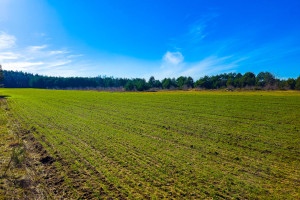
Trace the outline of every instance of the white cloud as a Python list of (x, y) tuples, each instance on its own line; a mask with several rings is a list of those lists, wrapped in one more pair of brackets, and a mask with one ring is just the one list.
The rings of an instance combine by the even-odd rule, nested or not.
[(184, 57), (180, 51), (173, 52), (167, 51), (163, 56), (160, 67), (160, 68), (155, 70), (153, 74), (150, 75), (146, 75), (145, 78), (147, 78), (153, 75), (157, 78), (160, 79), (162, 79), (166, 77), (173, 77), (177, 76), (184, 66), (185, 65), (184, 61)]
[(12, 52), (0, 52), (0, 63), (4, 60), (14, 60), (19, 58), (19, 55), (16, 54)]
[(184, 59), (183, 54), (182, 56), (181, 52), (171, 52), (167, 51), (165, 55), (164, 54), (163, 59), (166, 63), (176, 65), (180, 64)]
[(34, 51), (32, 52), (37, 51), (44, 49), (48, 47), (47, 45), (41, 45), (39, 46), (31, 46), (27, 47), (28, 51)]
[[(218, 73), (223, 73), (231, 71), (234, 71), (235, 68), (238, 67), (238, 63), (242, 60), (235, 60), (235, 58), (231, 56), (224, 57), (212, 56), (207, 57), (197, 62), (184, 62), (184, 57), (181, 52), (174, 52), (172, 53), (168, 51), (163, 57), (162, 64), (160, 69), (155, 69), (158, 71), (151, 74), (152, 76), (153, 74), (156, 78), (161, 79), (168, 77), (172, 78), (182, 76), (190, 76), (195, 79), (199, 79), (201, 77), (205, 75), (210, 75)], [(145, 76), (147, 78), (151, 75)]]
[(64, 54), (71, 53), (69, 51), (61, 50), (58, 50), (54, 51), (50, 51), (49, 54), (51, 55)]
[(6, 33), (1, 31), (0, 34), (0, 50), (7, 49), (9, 49), (15, 46), (16, 42), (16, 38), (12, 35), (10, 35)]
[(34, 68), (35, 66), (39, 66), (45, 64), (42, 62), (10, 62), (6, 63), (2, 63), (3, 65), (7, 69), (21, 71), (28, 71), (28, 67)]
[[(70, 54), (71, 52), (66, 49), (54, 49), (45, 44), (32, 46), (22, 47), (18, 47), (16, 43), (16, 37), (8, 34), (4, 32), (0, 32), (0, 51), (0, 63), (5, 70), (15, 70), (34, 73), (41, 73), (45, 75), (62, 75), (69, 76), (74, 75), (76, 71), (80, 71), (82, 67), (78, 65), (74, 68), (74, 62), (79, 55), (74, 55)], [(66, 72), (73, 72), (69, 74)]]
[(60, 60), (55, 62), (49, 63), (47, 67), (50, 68), (59, 66), (63, 66), (67, 64), (72, 63), (72, 60)]

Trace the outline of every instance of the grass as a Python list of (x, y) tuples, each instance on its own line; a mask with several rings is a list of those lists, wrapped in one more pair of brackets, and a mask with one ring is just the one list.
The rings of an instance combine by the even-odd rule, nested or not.
[(203, 199), (207, 198), (224, 199), (299, 199), (300, 177), (299, 147), (300, 141), (300, 92), (235, 92), (209, 91), (137, 93), (120, 93), (26, 89), (0, 89), (0, 95), (8, 95), (9, 112), (26, 128), (34, 131), (35, 138), (43, 144), (47, 150), (55, 159), (54, 165), (59, 169), (67, 190), (64, 190), (65, 197), (84, 198), (88, 190), (90, 198), (116, 198), (143, 199), (152, 198)]
[(8, 108), (6, 104), (5, 99), (0, 99), (0, 199), (19, 199), (23, 196), (25, 189), (21, 187), (15, 187), (15, 183), (16, 183), (26, 175), (26, 171), (22, 166), (25, 155), (25, 150), (23, 145), (19, 143), (19, 139), (15, 132), (15, 128), (14, 124), (11, 124), (7, 112)]

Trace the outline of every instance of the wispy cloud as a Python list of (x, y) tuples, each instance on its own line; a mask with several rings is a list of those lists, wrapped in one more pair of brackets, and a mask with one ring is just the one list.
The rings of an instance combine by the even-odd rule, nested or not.
[[(219, 15), (219, 14), (215, 12), (211, 12), (203, 15), (194, 20), (194, 21), (186, 27), (186, 32), (179, 36), (171, 39), (170, 49), (174, 49), (176, 51), (167, 51), (163, 57), (161, 66), (158, 73), (153, 73), (160, 79), (167, 77), (192, 76), (195, 80), (205, 75), (210, 75), (216, 73), (221, 73), (233, 70), (238, 67), (238, 62), (231, 56), (220, 56), (217, 51), (222, 47), (216, 47), (215, 52), (211, 51), (212, 46), (209, 46), (210, 53), (205, 51), (197, 52), (199, 55), (199, 60), (190, 62), (192, 61), (185, 60), (184, 52), (188, 54), (188, 56), (191, 51), (195, 53), (194, 49), (199, 49), (199, 45), (203, 49), (205, 49), (205, 39), (213, 32), (212, 28), (215, 20)], [(189, 16), (190, 19), (193, 16)]]
[(16, 37), (7, 33), (2, 31), (0, 34), (0, 64), (2, 64), (3, 68), (7, 70), (21, 70), (26, 72), (37, 73), (52, 75), (69, 76), (74, 75), (82, 69), (82, 66), (76, 65), (76, 68), (74, 63), (79, 55), (74, 55), (66, 49), (52, 49), (49, 45), (45, 44), (33, 46), (19, 47), (17, 46), (16, 41), (17, 41)]
[(1, 52), (0, 55), (0, 61), (7, 60), (15, 60), (19, 58), (19, 55), (16, 54), (12, 52)]
[(3, 63), (3, 64), (5, 67), (5, 69), (13, 69), (19, 71), (27, 71), (28, 67), (32, 68), (36, 68), (34, 67), (42, 65), (45, 63), (41, 62), (25, 62), (19, 61), (17, 62), (11, 62)]
[[(170, 39), (170, 43), (169, 44), (172, 49), (179, 49), (192, 48), (196, 45), (197, 45), (210, 35), (212, 31), (211, 25), (214, 24), (214, 20), (220, 15), (218, 13), (212, 12), (213, 13), (209, 13), (202, 15), (203, 16), (197, 18), (191, 23), (182, 29), (186, 29), (185, 33), (182, 34)], [(191, 16), (187, 17), (191, 19)]]
[(295, 54), (299, 54), (300, 52), (300, 42), (296, 43), (290, 38), (280, 38), (282, 39), (275, 41), (270, 42), (272, 43), (266, 43), (262, 45), (257, 45), (257, 47), (256, 47), (247, 51), (242, 52), (244, 53), (239, 53), (239, 55), (243, 55), (245, 62), (246, 62), (250, 65), (266, 64), (271, 62), (271, 63), (289, 56)]
[[(57, 50), (55, 51), (51, 51), (49, 52), (51, 56), (52, 55), (64, 54), (71, 53), (69, 51), (63, 50)], [(72, 55), (71, 54), (71, 56), (72, 56)], [(74, 56), (74, 55), (73, 54), (73, 56)]]
[(193, 76), (198, 78), (203, 76), (206, 75), (210, 75), (218, 73), (222, 73), (234, 70), (237, 66), (238, 68), (238, 62), (240, 61), (232, 61), (230, 56), (228, 57), (224, 57), (210, 56), (198, 62), (192, 63), (187, 63), (188, 67), (181, 72), (180, 75), (185, 76)]
[[(205, 75), (211, 75), (217, 73), (222, 73), (226, 72), (233, 71), (238, 67), (240, 62), (243, 60), (241, 56), (225, 55), (219, 54), (219, 51), (224, 47), (208, 45), (211, 53), (205, 52), (205, 46), (202, 47), (202, 52), (199, 52), (199, 57), (198, 61), (194, 61), (192, 62), (184, 60), (183, 53), (192, 51), (200, 45), (206, 44), (203, 40), (212, 32), (211, 27), (215, 20), (220, 14), (213, 12), (202, 16), (197, 19), (192, 23), (188, 26), (186, 33), (176, 38), (172, 38), (173, 42), (170, 49), (175, 49), (175, 52), (169, 51), (166, 52), (163, 57), (162, 62), (159, 73), (154, 73), (158, 78), (171, 77), (187, 76), (191, 76), (196, 79), (197, 79)], [(210, 50), (215, 47), (216, 48), (214, 51)]]
[(204, 15), (198, 19), (193, 23), (190, 25), (188, 33), (184, 36), (187, 37), (189, 41), (195, 43), (199, 42), (209, 35), (209, 31), (208, 28), (213, 21), (213, 20), (219, 16), (219, 14), (215, 13), (211, 13)]
[(16, 38), (12, 35), (10, 35), (2, 31), (0, 31), (0, 50), (12, 48), (15, 46), (16, 42)]
[[(152, 74), (159, 79), (164, 79), (162, 78), (169, 77), (190, 76), (197, 79), (205, 75), (210, 75), (218, 73), (223, 73), (233, 71), (237, 68), (242, 60), (236, 57), (232, 56), (228, 56), (220, 57), (215, 55), (209, 56), (205, 58), (195, 62), (188, 62), (184, 60), (184, 57), (181, 52), (171, 52), (167, 51), (163, 57), (160, 68), (155, 70), (158, 70)], [(150, 77), (148, 75), (146, 78)]]
[[(298, 40), (292, 35), (285, 38), (280, 38), (261, 42), (257, 42), (255, 37), (245, 37), (242, 33), (238, 32), (228, 38), (220, 37), (217, 39), (212, 40), (215, 32), (214, 27), (218, 27), (217, 25), (219, 14), (217, 13), (210, 13), (195, 20), (191, 23), (183, 34), (175, 38), (172, 38), (170, 46), (166, 54), (164, 55), (161, 66), (170, 66), (168, 67), (160, 67), (160, 72), (155, 75), (160, 78), (166, 77), (191, 76), (197, 79), (205, 75), (211, 75), (220, 73), (231, 72), (238, 70), (241, 72), (250, 71), (257, 73), (260, 71), (268, 70), (276, 74), (278, 70), (274, 70), (272, 66), (278, 69), (281, 61), (285, 58), (289, 61), (289, 56), (295, 58), (295, 55), (299, 55), (300, 49)], [(180, 62), (173, 62), (173, 65), (166, 65), (165, 59), (172, 56), (172, 50), (183, 58)], [(295, 66), (294, 61), (290, 61), (290, 66)]]
[(28, 51), (35, 52), (35, 51), (39, 51), (43, 49), (45, 49), (49, 46), (47, 45), (41, 45), (39, 46), (31, 46), (27, 47)]
[[(83, 54), (74, 53), (70, 50), (66, 48), (57, 49), (48, 44), (35, 45), (20, 47), (16, 44), (16, 37), (3, 32), (0, 32), (6, 37), (0, 37), (1, 41), (0, 42), (4, 44), (7, 38), (11, 38), (11, 45), (1, 45), (4, 47), (0, 52), (0, 63), (5, 70), (15, 70), (46, 75), (57, 76), (63, 76), (67, 77), (74, 76), (90, 76), (105, 75), (119, 77), (142, 77), (146, 73), (145, 71), (160, 65), (155, 62), (147, 61), (120, 55), (101, 54), (92, 60), (87, 59)], [(181, 61), (180, 54), (170, 52), (165, 58), (167, 62), (172, 62), (176, 64)]]

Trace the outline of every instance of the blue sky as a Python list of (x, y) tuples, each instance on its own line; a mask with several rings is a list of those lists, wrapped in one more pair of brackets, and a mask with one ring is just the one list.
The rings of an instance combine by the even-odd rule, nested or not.
[(101, 75), (132, 78), (137, 77), (148, 78), (152, 75), (159, 79), (166, 77), (191, 76), (196, 80), (205, 75), (211, 75), (228, 72), (251, 72), (270, 71), (280, 78), (293, 77), (298, 77), (300, 73), (300, 1), (284, 0), (279, 1), (273, 0), (229, 1), (217, 0), (206, 1), (198, 0), (181, 1), (171, 0), (106, 0), (100, 1), (84, 0), (0, 0), (0, 62), (5, 70), (20, 70), (33, 73), (58, 76), (96, 76)]

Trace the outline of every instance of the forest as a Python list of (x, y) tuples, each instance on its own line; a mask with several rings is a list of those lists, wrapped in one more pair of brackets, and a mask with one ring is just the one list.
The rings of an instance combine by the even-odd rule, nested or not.
[(148, 81), (142, 78), (135, 78), (131, 79), (125, 78), (117, 78), (104, 76), (90, 77), (58, 77), (46, 76), (18, 71), (14, 71), (0, 70), (0, 86), (7, 88), (28, 88), (51, 89), (117, 89), (129, 91), (144, 91), (156, 89), (157, 90), (163, 89), (174, 90), (187, 90), (192, 88), (205, 89), (225, 89), (223, 88), (233, 89), (238, 88), (243, 89), (266, 90), (300, 90), (300, 76), (296, 79), (292, 78), (284, 79), (279, 79), (269, 72), (261, 72), (256, 75), (251, 72), (246, 72), (245, 74), (237, 73), (226, 73), (215, 75), (202, 77), (198, 80), (194, 81), (192, 77), (181, 76), (177, 78), (165, 78), (161, 80), (158, 80), (151, 76)]

